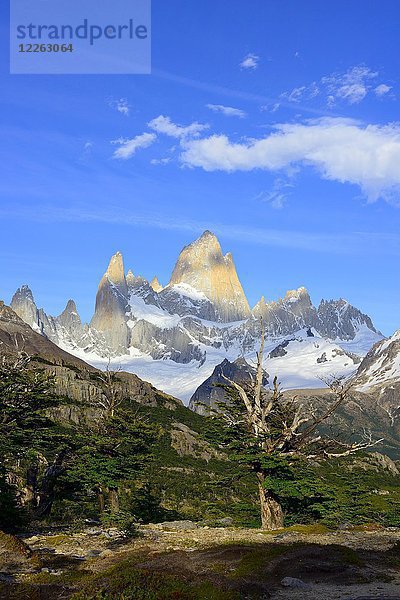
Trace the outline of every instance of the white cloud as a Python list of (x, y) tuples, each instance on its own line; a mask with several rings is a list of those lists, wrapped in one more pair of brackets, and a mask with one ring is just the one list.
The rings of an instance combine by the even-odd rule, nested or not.
[(111, 98), (108, 102), (109, 106), (113, 108), (125, 116), (129, 116), (130, 112), (130, 108), (131, 108), (128, 102), (127, 98), (121, 98), (117, 100)]
[(195, 122), (187, 126), (183, 126), (173, 123), (169, 117), (161, 115), (148, 123), (149, 128), (155, 131), (172, 137), (181, 139), (191, 137), (195, 137), (199, 135), (199, 133), (210, 127), (208, 125)]
[(392, 88), (392, 87), (385, 84), (381, 84), (376, 87), (375, 87), (374, 91), (376, 95), (376, 96), (381, 97), (387, 94)]
[(114, 151), (113, 158), (126, 160), (132, 157), (138, 149), (147, 147), (154, 143), (157, 137), (155, 134), (149, 133), (144, 133), (131, 139), (126, 139), (122, 138), (115, 140), (110, 143), (114, 144), (118, 144), (120, 146)]
[(241, 69), (245, 69), (254, 70), (258, 68), (260, 59), (259, 56), (256, 55), (252, 53), (248, 53), (240, 63), (240, 65)]
[(243, 110), (227, 106), (221, 105), (212, 104), (208, 104), (205, 106), (214, 112), (221, 113), (226, 116), (230, 117), (231, 116), (236, 116), (240, 118), (245, 118), (248, 114)]
[(118, 100), (116, 105), (117, 111), (126, 116), (129, 116), (130, 111), (130, 107), (126, 98), (121, 98), (123, 99)]
[(149, 162), (153, 165), (165, 165), (167, 164), (172, 160), (171, 157), (164, 157), (166, 158), (157, 159), (153, 159)]
[(238, 143), (230, 141), (226, 135), (213, 135), (209, 137), (185, 142), (181, 156), (183, 164), (193, 167), (200, 167), (207, 171), (221, 170), (228, 172), (261, 169), (272, 171), (286, 170), (294, 167), (311, 166), (317, 169), (323, 178), (340, 182), (358, 185), (369, 200), (373, 201), (380, 197), (400, 205), (400, 124), (392, 124), (384, 126), (373, 125), (363, 126), (357, 122), (348, 119), (332, 118), (306, 122), (302, 124), (283, 124), (276, 127), (276, 131), (264, 138)]
[(353, 67), (344, 73), (335, 73), (327, 77), (322, 78), (322, 83), (326, 85), (328, 95), (329, 93), (331, 106), (335, 99), (345, 100), (350, 104), (356, 104), (362, 101), (366, 96), (371, 87), (371, 82), (379, 76), (378, 72), (373, 71), (367, 66), (362, 65)]

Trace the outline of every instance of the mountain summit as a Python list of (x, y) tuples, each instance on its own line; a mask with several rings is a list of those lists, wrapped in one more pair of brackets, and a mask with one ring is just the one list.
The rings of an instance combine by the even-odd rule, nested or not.
[(90, 325), (96, 330), (104, 335), (106, 341), (112, 349), (122, 352), (126, 350), (128, 345), (128, 330), (125, 316), (127, 303), (128, 289), (124, 271), (123, 259), (121, 253), (117, 252), (111, 259), (107, 269), (100, 282), (96, 298), (95, 312)]
[(187, 246), (183, 248), (179, 256), (168, 285), (171, 286), (184, 284), (205, 295), (214, 305), (217, 315), (222, 322), (229, 322), (242, 320), (250, 316), (250, 308), (237, 274), (231, 253), (223, 255), (220, 244), (216, 236), (211, 231), (205, 231), (199, 238)]

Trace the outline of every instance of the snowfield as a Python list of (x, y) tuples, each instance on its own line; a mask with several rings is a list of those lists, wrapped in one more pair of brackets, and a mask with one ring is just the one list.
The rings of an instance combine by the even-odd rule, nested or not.
[[(348, 342), (326, 340), (312, 329), (313, 337), (307, 336), (307, 330), (300, 330), (295, 334), (268, 340), (265, 349), (264, 369), (270, 374), (270, 381), (277, 376), (282, 385), (282, 389), (313, 389), (325, 387), (324, 381), (333, 376), (343, 376), (348, 377), (354, 374), (362, 357), (376, 340), (376, 335), (369, 330), (369, 345), (367, 341), (367, 332), (361, 331), (359, 339)], [(149, 382), (159, 389), (180, 399), (187, 405), (196, 388), (213, 373), (214, 368), (226, 358), (231, 361), (243, 355), (238, 345), (225, 350), (199, 344), (201, 350), (206, 353), (206, 362), (201, 365), (196, 361), (184, 364), (167, 359), (163, 360), (154, 360), (148, 355), (134, 348), (130, 348), (130, 354), (113, 358), (111, 363), (113, 368), (119, 368), (132, 373)], [(64, 348), (99, 369), (105, 369), (109, 360), (94, 354), (89, 354), (77, 348)], [(284, 347), (285, 355), (270, 359), (268, 354), (285, 341), (290, 342)], [(256, 359), (255, 350), (243, 356), (251, 364), (255, 364)], [(356, 354), (359, 358), (347, 355), (347, 351)], [(148, 312), (145, 320), (150, 320)]]

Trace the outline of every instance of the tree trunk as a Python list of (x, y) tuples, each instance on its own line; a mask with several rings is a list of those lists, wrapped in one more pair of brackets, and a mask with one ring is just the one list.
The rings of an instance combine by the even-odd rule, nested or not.
[(109, 491), (109, 497), (110, 507), (111, 513), (115, 513), (119, 511), (119, 503), (118, 492), (117, 488), (110, 488)]
[(278, 501), (273, 496), (264, 486), (265, 484), (265, 475), (262, 473), (257, 473), (259, 492), (260, 505), (262, 529), (269, 530), (273, 530), (282, 528), (284, 524), (284, 517), (282, 508)]
[(97, 493), (98, 502), (100, 514), (104, 513), (105, 507), (105, 498), (103, 489), (99, 486), (96, 491)]
[(45, 471), (43, 475), (39, 492), (39, 500), (35, 515), (37, 519), (44, 517), (50, 514), (54, 499), (55, 486), (58, 478), (64, 470), (63, 462), (67, 453), (67, 450), (62, 450), (55, 458), (53, 462)]

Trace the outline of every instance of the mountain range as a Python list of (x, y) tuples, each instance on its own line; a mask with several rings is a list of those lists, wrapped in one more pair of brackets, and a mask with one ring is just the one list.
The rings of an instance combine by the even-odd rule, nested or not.
[(198, 388), (224, 360), (244, 359), (251, 364), (259, 345), (261, 316), (267, 336), (267, 370), (273, 376), (277, 374), (285, 388), (321, 388), (321, 379), (332, 374), (350, 376), (356, 372), (364, 358), (376, 343), (386, 343), (369, 316), (343, 299), (321, 301), (318, 307), (313, 306), (308, 291), (303, 287), (287, 292), (284, 298), (274, 301), (265, 301), (264, 297), (251, 309), (239, 279), (231, 253), (224, 255), (217, 237), (206, 230), (198, 239), (182, 249), (167, 285), (162, 286), (156, 277), (150, 282), (130, 270), (126, 272), (121, 252), (113, 255), (98, 288), (94, 314), (89, 324), (83, 324), (74, 301), (70, 299), (60, 316), (51, 316), (36, 306), (32, 292), (26, 284), (20, 287), (12, 298), (11, 307), (22, 320), (61, 348), (100, 369), (110, 361), (150, 382), (158, 388), (187, 402)]

